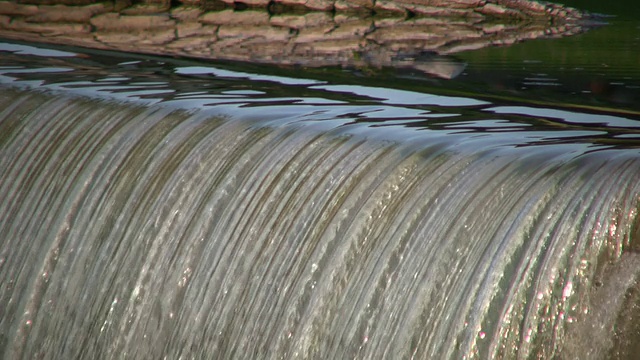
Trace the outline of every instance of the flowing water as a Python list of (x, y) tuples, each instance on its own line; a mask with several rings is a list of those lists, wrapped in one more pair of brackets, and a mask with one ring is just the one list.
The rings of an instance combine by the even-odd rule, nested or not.
[[(609, 26), (626, 29), (625, 42), (604, 67), (590, 56), (560, 62), (554, 56), (574, 45), (574, 53), (595, 48), (611, 28), (596, 29), (575, 39), (540, 40), (508, 48), (491, 48), (435, 61), (465, 65), (458, 79), (446, 80), (398, 69), (297, 69), (196, 61), (5, 42), (0, 44), (0, 352), (3, 358), (86, 359), (224, 359), (303, 358), (326, 359), (454, 359), (467, 358), (578, 359), (635, 359), (640, 326), (640, 89), (639, 54), (628, 48), (640, 42), (640, 23), (623, 19)], [(555, 52), (539, 52), (557, 43)]]

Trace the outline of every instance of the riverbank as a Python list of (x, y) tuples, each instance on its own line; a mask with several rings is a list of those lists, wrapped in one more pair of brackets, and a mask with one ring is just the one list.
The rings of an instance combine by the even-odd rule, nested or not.
[(461, 68), (441, 69), (433, 66), (432, 55), (446, 55), (498, 45), (507, 45), (531, 39), (567, 36), (583, 32), (587, 29), (582, 22), (588, 15), (572, 8), (529, 1), (495, 1), (459, 0), (452, 2), (431, 1), (413, 2), (375, 3), (348, 2), (348, 8), (333, 2), (331, 7), (320, 7), (308, 2), (302, 7), (287, 1), (275, 3), (251, 3), (251, 7), (215, 2), (194, 1), (175, 6), (159, 3), (132, 6), (125, 3), (97, 3), (81, 5), (34, 5), (0, 1), (0, 36), (8, 39), (118, 51), (219, 60), (225, 60), (284, 65), (372, 67), (408, 67), (443, 78), (455, 77)]

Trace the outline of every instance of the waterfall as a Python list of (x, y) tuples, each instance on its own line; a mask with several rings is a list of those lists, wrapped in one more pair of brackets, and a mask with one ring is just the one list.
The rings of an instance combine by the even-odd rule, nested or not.
[(202, 359), (317, 359), (600, 358), (605, 354), (631, 356), (639, 324), (640, 156), (614, 147), (591, 148), (586, 143), (569, 150), (562, 145), (470, 147), (456, 141), (404, 142), (369, 137), (340, 126), (287, 124), (277, 126), (157, 105), (144, 106), (128, 103), (6, 88), (0, 94), (0, 352), (3, 358)]

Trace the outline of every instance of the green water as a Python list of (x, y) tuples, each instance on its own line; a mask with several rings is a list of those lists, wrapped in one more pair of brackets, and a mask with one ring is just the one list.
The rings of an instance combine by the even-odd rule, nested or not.
[[(458, 57), (469, 63), (468, 76), (469, 81), (485, 81), (490, 92), (497, 95), (528, 98), (534, 101), (559, 102), (570, 106), (574, 105), (590, 107), (607, 111), (629, 111), (637, 114), (640, 107), (640, 40), (640, 18), (629, 15), (616, 16), (604, 18), (607, 23), (580, 35), (558, 39), (531, 40), (511, 47), (489, 48), (462, 54)], [(609, 14), (614, 12), (601, 6), (588, 9)], [(538, 80), (536, 84), (526, 84), (526, 78), (534, 78)]]
[[(621, 113), (640, 116), (640, 7), (630, 1), (564, 1), (565, 5), (575, 7), (598, 15), (597, 22), (602, 24), (590, 28), (582, 34), (559, 38), (547, 38), (526, 41), (509, 46), (498, 46), (460, 53), (446, 57), (442, 61), (465, 63), (467, 68), (461, 75), (451, 80), (428, 78), (421, 73), (394, 69), (382, 69), (354, 70), (347, 75), (335, 73), (336, 69), (312, 69), (313, 73), (320, 73), (319, 77), (336, 76), (346, 82), (382, 85), (449, 94), (459, 94), (509, 103), (527, 103), (592, 111), (600, 113)], [(357, 79), (353, 79), (352, 74), (357, 74)]]

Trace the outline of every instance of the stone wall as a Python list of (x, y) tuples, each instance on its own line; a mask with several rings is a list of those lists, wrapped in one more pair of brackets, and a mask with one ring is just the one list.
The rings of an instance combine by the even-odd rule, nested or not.
[[(0, 1), (0, 37), (15, 39), (121, 51), (209, 59), (246, 61), (286, 65), (321, 66), (401, 66), (427, 69), (423, 65), (432, 63), (433, 55), (446, 55), (488, 46), (505, 45), (533, 38), (570, 35), (584, 30), (576, 20), (584, 16), (576, 10), (546, 6), (528, 1), (526, 6), (504, 8), (501, 4), (478, 0), (404, 0), (404, 9), (373, 13), (369, 11), (319, 11), (299, 8), (275, 7), (237, 9), (238, 4), (228, 7), (218, 2), (216, 10), (212, 10), (199, 1), (194, 4), (168, 7), (163, 4), (148, 4), (132, 5), (108, 2), (85, 5), (37, 5)], [(383, 6), (381, 0), (371, 4), (364, 0), (355, 0), (349, 6)], [(526, 12), (539, 8), (542, 12), (537, 16), (528, 16)], [(420, 10), (419, 15), (407, 12), (409, 7)], [(522, 4), (523, 0), (511, 0), (515, 4)]]
[(577, 18), (584, 16), (581, 12), (556, 4), (547, 2), (526, 0), (140, 0), (117, 0), (106, 2), (98, 0), (19, 0), (12, 3), (27, 5), (72, 5), (111, 4), (117, 8), (128, 7), (134, 5), (154, 5), (168, 10), (170, 7), (182, 5), (204, 7), (202, 8), (217, 7), (219, 2), (235, 6), (242, 4), (252, 7), (261, 7), (266, 8), (273, 5), (298, 6), (317, 11), (339, 11), (362, 10), (385, 11), (432, 15), (462, 15), (472, 12), (492, 15), (524, 17), (536, 16), (555, 17), (562, 19)]

